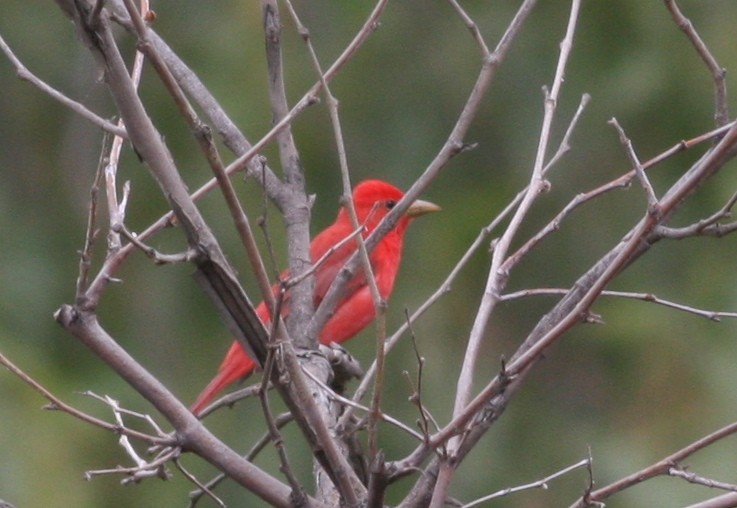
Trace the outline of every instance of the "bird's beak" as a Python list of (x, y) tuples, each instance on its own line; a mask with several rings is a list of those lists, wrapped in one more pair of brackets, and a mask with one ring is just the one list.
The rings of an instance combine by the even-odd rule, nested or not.
[(406, 215), (413, 218), (430, 213), (440, 211), (441, 207), (431, 202), (422, 200), (415, 200), (410, 206), (407, 210)]

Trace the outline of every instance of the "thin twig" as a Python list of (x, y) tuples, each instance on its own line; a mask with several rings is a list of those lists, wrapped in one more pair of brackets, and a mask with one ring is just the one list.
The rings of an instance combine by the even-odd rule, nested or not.
[[(549, 92), (545, 90), (545, 108), (535, 161), (527, 190), (504, 233), (495, 246), (486, 285), (467, 344), (461, 371), (458, 380), (453, 413), (455, 417), (463, 413), (471, 398), (476, 362), (478, 358), (488, 322), (498, 302), (498, 298), (506, 284), (509, 273), (501, 268), (520, 226), (539, 195), (547, 186), (544, 180), (543, 170), (557, 103), (573, 41), (580, 7), (580, 0), (572, 0), (566, 32), (560, 47), (560, 53), (552, 87)], [(460, 440), (454, 439), (451, 448), (456, 449), (460, 444)], [(438, 500), (434, 495), (434, 502)]]
[[(649, 302), (693, 314), (717, 322), (721, 321), (721, 318), (737, 318), (737, 312), (716, 311), (701, 309), (686, 305), (663, 299), (652, 293), (629, 292), (608, 290), (605, 290), (600, 293), (603, 296), (633, 299)], [(570, 289), (562, 288), (535, 288), (533, 289), (527, 289), (505, 294), (501, 296), (501, 301), (510, 301), (531, 296), (541, 296), (550, 295), (561, 296), (567, 294)]]
[(649, 466), (608, 485), (592, 491), (574, 503), (570, 508), (584, 508), (594, 502), (602, 502), (613, 495), (626, 489), (656, 476), (667, 475), (674, 466), (688, 457), (720, 440), (737, 433), (737, 422), (734, 422), (694, 442), (672, 454)]
[[(207, 494), (206, 490), (212, 490), (223, 481), (228, 478), (225, 474), (221, 473), (196, 490), (189, 492), (190, 501), (189, 508), (193, 508), (202, 496)], [(251, 448), (244, 458), (250, 462), (253, 462), (272, 440), (271, 434), (268, 430), (262, 436)], [(274, 418), (274, 422), (278, 429), (280, 429), (290, 422), (294, 420), (292, 414), (287, 412), (280, 414)]]
[(149, 444), (167, 447), (176, 445), (176, 439), (172, 436), (167, 435), (163, 436), (154, 436), (132, 429), (112, 424), (83, 412), (67, 404), (53, 394), (28, 374), (18, 367), (0, 352), (0, 363), (10, 370), (12, 373), (39, 393), (51, 403), (45, 409), (62, 411), (80, 420), (116, 434), (123, 434), (133, 438), (139, 439)]
[(97, 476), (108, 475), (125, 475), (126, 477), (121, 480), (121, 484), (125, 485), (131, 483), (135, 483), (145, 478), (152, 477), (158, 477), (164, 479), (168, 479), (168, 473), (163, 472), (163, 466), (168, 462), (179, 456), (182, 451), (177, 448), (166, 448), (164, 453), (157, 457), (153, 460), (133, 467), (126, 467), (118, 466), (114, 468), (107, 469), (91, 470), (86, 471), (84, 476), (86, 480), (90, 480)]
[(27, 68), (22, 63), (0, 35), (0, 48), (16, 69), (19, 79), (27, 81), (38, 88), (44, 93), (70, 109), (75, 113), (88, 120), (110, 134), (127, 139), (127, 134), (124, 127), (115, 124), (99, 116), (87, 108), (82, 104), (71, 99), (66, 95), (52, 87), (36, 76)]
[(730, 491), (737, 492), (737, 486), (736, 484), (724, 482), (704, 477), (697, 474), (682, 467), (673, 466), (668, 471), (668, 475), (674, 477), (679, 478), (691, 483), (704, 486), (709, 488), (713, 488)]
[[(104, 135), (99, 163), (90, 191), (90, 197), (84, 246), (80, 254), (80, 262), (75, 294), (79, 297), (86, 292), (89, 282), (89, 274), (91, 266), (92, 252), (97, 233), (96, 228), (97, 219), (98, 197), (106, 163), (106, 159), (103, 155), (106, 151), (106, 147), (109, 142), (109, 135)], [(80, 305), (84, 302), (78, 302)]]
[(588, 93), (584, 93), (581, 97), (578, 108), (576, 110), (569, 123), (565, 133), (555, 153), (548, 161), (541, 172), (545, 175), (563, 158), (563, 156), (571, 150), (570, 140), (584, 111), (591, 99), (591, 97)]
[(665, 4), (677, 26), (684, 32), (699, 56), (707, 67), (712, 76), (714, 83), (714, 96), (715, 122), (718, 127), (723, 126), (728, 123), (729, 119), (726, 83), (726, 69), (718, 64), (711, 52), (701, 38), (690, 20), (684, 16), (674, 0), (665, 0)]
[(475, 22), (460, 5), (457, 0), (449, 0), (450, 3), (469, 30), (480, 50), (482, 58), (487, 58), (490, 53), (489, 49), (478, 26)]
[(157, 264), (161, 265), (166, 264), (189, 262), (193, 261), (197, 257), (197, 253), (192, 247), (181, 253), (175, 254), (165, 254), (146, 244), (141, 241), (136, 234), (128, 230), (124, 224), (119, 223), (112, 229), (123, 236)]
[(649, 209), (652, 213), (656, 213), (659, 206), (658, 199), (642, 165), (634, 150), (631, 140), (626, 134), (624, 130), (616, 119), (617, 118), (613, 118), (608, 121), (617, 131), (621, 143), (637, 177), (646, 194)]
[(415, 334), (411, 326), (409, 313), (405, 309), (405, 317), (410, 333), (411, 342), (417, 364), (417, 372), (416, 385), (413, 384), (408, 372), (404, 372), (413, 389), (412, 393), (409, 400), (417, 407), (420, 415), (419, 425), (426, 440), (430, 433), (429, 422), (431, 421), (436, 431), (440, 428), (437, 422), (425, 407), (422, 401), (422, 390), (423, 370), (425, 362), (425, 358), (420, 354)]
[(199, 481), (194, 474), (190, 473), (184, 466), (179, 458), (177, 457), (172, 460), (179, 470), (189, 481), (198, 486), (199, 491), (206, 495), (222, 508), (226, 508), (226, 504), (206, 485)]
[(313, 275), (321, 265), (325, 264), (329, 259), (332, 256), (346, 244), (352, 241), (356, 241), (356, 238), (362, 234), (366, 229), (365, 225), (361, 225), (345, 237), (327, 249), (323, 255), (318, 260), (314, 261), (309, 271), (303, 273), (297, 276), (291, 276), (287, 279), (283, 281), (283, 285), (287, 288), (300, 283), (306, 276)]
[[(201, 420), (216, 410), (222, 407), (233, 407), (238, 402), (247, 398), (257, 396), (259, 391), (261, 389), (260, 384), (254, 384), (227, 394), (217, 399), (203, 409), (198, 415)], [(270, 384), (268, 388), (272, 388)]]
[(727, 201), (722, 208), (710, 216), (700, 220), (688, 226), (678, 228), (662, 226), (656, 231), (662, 238), (681, 239), (697, 236), (707, 236), (721, 237), (731, 233), (737, 230), (737, 222), (722, 224), (718, 222), (725, 218), (731, 217), (733, 208), (737, 202), (737, 191)]
[[(367, 407), (360, 404), (337, 393), (321, 381), (313, 374), (307, 370), (304, 370), (305, 374), (313, 380), (327, 395), (330, 399), (352, 408), (360, 410), (368, 414), (371, 414), (372, 408)], [(406, 432), (419, 441), (423, 441), (423, 436), (399, 420), (384, 413), (379, 414), (380, 419)]]
[(488, 495), (475, 500), (462, 506), (461, 508), (471, 508), (478, 505), (496, 498), (503, 497), (517, 492), (539, 488), (544, 490), (548, 490), (548, 483), (553, 480), (563, 476), (579, 468), (590, 466), (590, 459), (584, 459), (578, 462), (551, 474), (539, 480), (526, 484), (513, 487), (509, 487)]
[(101, 396), (93, 392), (88, 390), (81, 394), (97, 400), (109, 406), (113, 412), (120, 425), (122, 425), (122, 421), (119, 421), (119, 416), (125, 414), (146, 422), (151, 428), (155, 430), (158, 435), (163, 437), (168, 435), (155, 421), (149, 414), (142, 413), (121, 407), (118, 401), (108, 396)]

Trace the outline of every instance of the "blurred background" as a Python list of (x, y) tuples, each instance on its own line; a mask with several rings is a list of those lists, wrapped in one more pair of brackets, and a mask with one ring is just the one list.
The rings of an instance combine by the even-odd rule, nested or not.
[[(516, 399), (457, 473), (451, 493), (465, 503), (496, 490), (537, 480), (593, 454), (595, 480), (599, 487), (648, 465), (737, 418), (737, 321), (717, 322), (640, 301), (603, 298), (593, 308), (606, 324), (578, 326), (548, 352)], [(132, 410), (154, 411), (145, 401), (52, 320), (54, 310), (73, 299), (90, 191), (102, 140), (100, 131), (17, 77), (7, 58), (0, 61), (0, 351), (63, 400), (110, 421), (109, 410), (79, 393), (88, 390), (112, 396)], [(550, 176), (552, 190), (539, 199), (520, 234), (518, 245), (550, 220), (573, 196), (615, 178), (629, 167), (609, 118), (616, 117), (630, 136), (642, 161), (714, 127), (713, 83), (708, 72), (661, 2), (588, 0), (584, 4), (554, 128), (553, 152), (584, 92), (593, 97), (572, 139), (572, 149)], [(449, 133), (479, 71), (479, 53), (463, 24), (447, 3), (407, 0), (390, 3), (377, 30), (331, 85), (338, 99), (353, 182), (374, 176), (407, 187), (431, 161)], [(480, 232), (525, 184), (534, 160), (543, 112), (542, 86), (551, 84), (569, 10), (566, 2), (540, 2), (503, 64), (465, 141), (478, 147), (455, 158), (423, 196), (443, 206), (444, 212), (415, 222), (407, 236), (404, 263), (390, 307), (389, 322), (395, 328), (435, 290)], [(41, 396), (4, 369), (0, 371), (0, 498), (23, 508), (57, 506), (94, 507), (186, 506), (190, 484), (175, 470), (172, 482), (152, 480), (124, 488), (114, 474), (85, 482), (83, 472), (130, 464), (114, 436), (57, 412), (44, 411)], [(214, 373), (231, 339), (211, 306), (191, 277), (191, 265), (156, 266), (136, 253), (118, 274), (123, 282), (108, 287), (99, 310), (101, 321), (126, 349), (187, 403), (191, 402)], [(158, 17), (154, 27), (203, 80), (252, 142), (268, 130), (271, 118), (267, 97), (260, 8), (256, 2), (178, 2), (153, 2)], [(32, 73), (106, 117), (115, 113), (98, 69), (55, 4), (4, 0), (0, 33)], [(737, 311), (736, 237), (661, 242), (613, 283), (611, 289), (654, 293), (665, 299), (709, 310)], [(508, 288), (566, 287), (619, 240), (644, 211), (645, 196), (635, 184), (581, 207), (512, 273)], [(441, 423), (447, 422), (465, 343), (487, 275), (490, 255), (483, 247), (460, 274), (452, 289), (413, 329), (424, 358), (424, 402)], [(332, 222), (341, 192), (336, 151), (326, 109), (321, 103), (308, 109), (293, 125), (311, 193), (315, 193), (313, 232)], [(370, 2), (313, 1), (295, 3), (325, 68), (341, 52), (373, 7)], [(192, 190), (211, 177), (207, 165), (151, 69), (146, 69), (141, 94)], [(501, 305), (491, 322), (478, 379), (480, 387), (557, 299), (536, 297)], [(737, 5), (727, 0), (679, 2), (720, 64), (731, 72), (737, 63)], [(661, 477), (608, 499), (609, 507), (681, 506), (715, 495), (712, 490)], [(118, 178), (132, 183), (127, 225), (138, 232), (167, 210), (156, 186), (133, 154), (126, 149)], [(581, 469), (538, 489), (508, 496), (484, 506), (527, 507), (569, 506), (587, 487), (587, 473)], [(410, 423), (418, 418), (404, 370), (414, 379), (418, 369), (408, 340), (390, 356), (386, 410)], [(247, 450), (264, 429), (256, 402), (250, 401), (208, 419), (210, 428), (238, 450)], [(672, 225), (687, 225), (718, 210), (737, 188), (733, 162), (689, 201), (672, 220)], [(297, 101), (317, 78), (293, 25), (283, 14), (286, 77), (290, 100)], [(737, 439), (729, 437), (686, 461), (697, 474), (737, 484)], [(222, 201), (215, 192), (200, 203), (251, 294), (257, 294)], [(497, 42), (520, 2), (464, 2), (491, 47)], [(699, 146), (657, 167), (651, 174), (656, 191), (663, 192), (704, 151)], [(285, 431), (291, 457), (310, 486), (311, 460), (293, 428)], [(382, 445), (390, 459), (402, 457), (415, 446), (401, 433), (385, 428)], [(228, 481), (217, 491), (230, 507), (261, 506)], [(254, 218), (263, 212), (256, 184), (236, 179), (246, 207)], [(366, 367), (373, 356), (370, 330), (347, 345)], [(178, 230), (158, 235), (151, 243), (167, 253), (184, 248)], [(285, 262), (279, 217), (270, 209), (269, 223), (281, 265)], [(182, 463), (204, 481), (214, 473), (209, 464), (186, 455)], [(258, 465), (279, 474), (274, 452), (260, 455)], [(392, 487), (388, 502), (398, 502), (414, 478)], [(272, 146), (265, 153), (275, 170), (279, 166)], [(122, 44), (132, 54), (131, 38), (120, 32)], [(105, 253), (101, 235), (95, 261)]]

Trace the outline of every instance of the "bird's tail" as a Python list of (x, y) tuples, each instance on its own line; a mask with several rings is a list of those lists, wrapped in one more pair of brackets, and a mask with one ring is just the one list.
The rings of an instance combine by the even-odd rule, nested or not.
[(256, 366), (255, 362), (249, 358), (238, 343), (234, 342), (231, 347), (221, 365), (217, 374), (204, 389), (197, 398), (190, 408), (193, 414), (198, 416), (217, 394), (230, 384), (245, 377), (253, 371)]

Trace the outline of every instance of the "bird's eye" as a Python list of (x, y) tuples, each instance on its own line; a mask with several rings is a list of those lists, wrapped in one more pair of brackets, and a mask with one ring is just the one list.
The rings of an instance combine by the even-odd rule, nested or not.
[(387, 200), (385, 204), (386, 208), (390, 210), (396, 205), (396, 201), (394, 200)]

